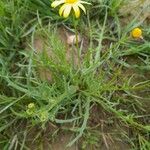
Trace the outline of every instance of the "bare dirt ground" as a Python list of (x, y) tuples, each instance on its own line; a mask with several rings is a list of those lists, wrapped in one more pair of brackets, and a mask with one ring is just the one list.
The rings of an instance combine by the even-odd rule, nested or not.
[[(87, 137), (83, 137), (77, 142), (70, 147), (67, 147), (68, 143), (75, 138), (75, 136), (72, 132), (68, 131), (66, 131), (63, 129), (65, 126), (64, 127), (56, 126), (52, 124), (51, 123), (47, 124), (46, 129), (47, 130), (43, 131), (38, 128), (33, 128), (28, 134), (28, 143), (26, 143), (31, 149), (36, 150), (86, 150), (128, 150), (131, 148), (130, 147), (119, 134), (122, 131), (119, 126), (116, 125), (116, 123), (108, 123), (109, 121), (110, 113), (109, 115), (102, 112), (100, 107), (96, 105), (94, 105), (90, 112), (91, 114), (88, 124), (91, 128), (90, 130), (94, 132), (93, 136), (97, 135), (97, 144), (88, 144), (85, 142), (93, 139), (88, 139)], [(34, 142), (33, 137), (37, 137), (38, 134), (41, 140), (37, 142), (36, 139)], [(83, 148), (84, 143), (86, 143), (86, 147)], [(126, 129), (127, 131), (128, 133), (128, 129)]]

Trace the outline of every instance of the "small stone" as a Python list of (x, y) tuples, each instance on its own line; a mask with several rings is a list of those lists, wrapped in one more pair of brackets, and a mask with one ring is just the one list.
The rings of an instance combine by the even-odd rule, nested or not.
[[(76, 44), (76, 35), (68, 35), (67, 40), (67, 44), (71, 45)], [(77, 37), (77, 42), (80, 43), (81, 41), (81, 36), (79, 34)]]

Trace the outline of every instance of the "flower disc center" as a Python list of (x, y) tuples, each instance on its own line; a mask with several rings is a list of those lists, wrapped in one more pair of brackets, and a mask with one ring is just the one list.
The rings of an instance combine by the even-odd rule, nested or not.
[(79, 0), (66, 0), (66, 3), (74, 3), (78, 1)]

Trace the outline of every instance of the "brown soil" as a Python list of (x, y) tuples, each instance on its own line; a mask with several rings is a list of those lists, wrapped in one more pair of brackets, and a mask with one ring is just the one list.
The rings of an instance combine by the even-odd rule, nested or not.
[(133, 0), (131, 1), (125, 1), (123, 2), (123, 6), (120, 8), (119, 13), (122, 16), (121, 23), (123, 26), (128, 24), (134, 19), (132, 18), (136, 18), (137, 21), (143, 23), (149, 24), (150, 22), (150, 1), (148, 0)]
[[(112, 123), (109, 123), (109, 117), (111, 118), (110, 114), (105, 114), (105, 113), (101, 111), (101, 107), (97, 105), (94, 105), (90, 113), (90, 118), (88, 123), (88, 127), (92, 127), (89, 129), (91, 133), (94, 131), (94, 132), (93, 136), (97, 135), (97, 143), (96, 145), (87, 143), (85, 148), (83, 149), (83, 144), (88, 140), (84, 136), (77, 142), (70, 147), (66, 147), (75, 137), (75, 136), (72, 132), (63, 130), (62, 127), (60, 127), (56, 126), (51, 123), (47, 124), (46, 128), (45, 126), (45, 131), (36, 127), (32, 128), (28, 134), (27, 135), (27, 141), (26, 146), (27, 146), (31, 149), (36, 150), (87, 150), (129, 150), (130, 148), (128, 144), (124, 142), (124, 139), (118, 134), (123, 131), (116, 124), (116, 122)], [(39, 137), (34, 141), (33, 139), (39, 135)], [(92, 139), (92, 134), (91, 136)]]

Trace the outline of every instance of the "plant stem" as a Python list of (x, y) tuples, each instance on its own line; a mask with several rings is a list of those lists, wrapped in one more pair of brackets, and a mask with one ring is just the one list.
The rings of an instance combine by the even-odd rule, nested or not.
[(73, 20), (75, 32), (75, 41), (77, 52), (78, 61), (79, 69), (81, 64), (80, 59), (80, 54), (79, 45), (79, 41), (78, 36), (79, 38), (78, 34), (77, 25), (78, 25), (78, 21), (74, 18)]

